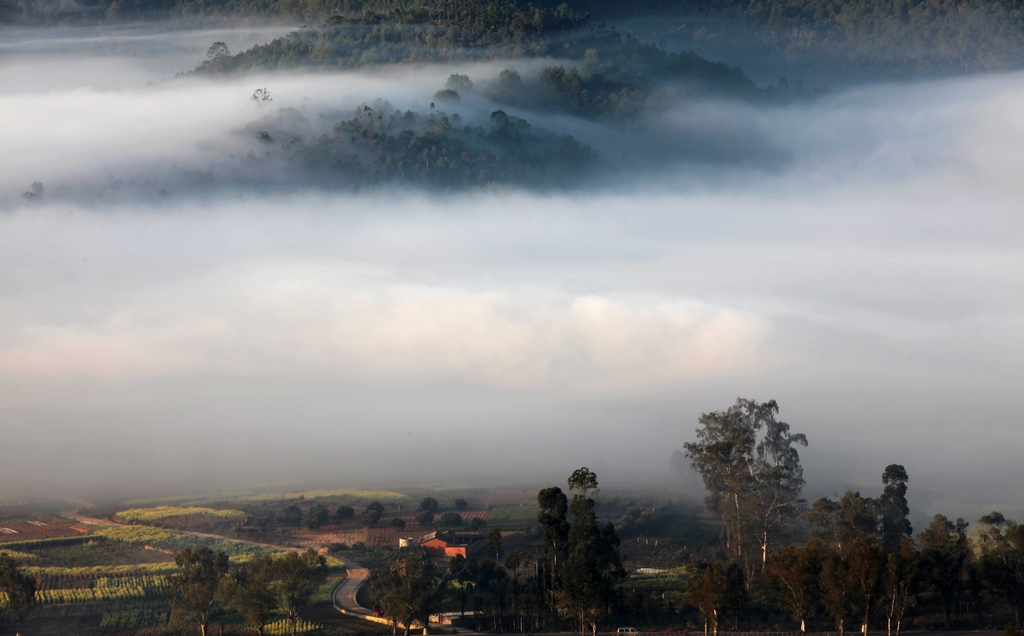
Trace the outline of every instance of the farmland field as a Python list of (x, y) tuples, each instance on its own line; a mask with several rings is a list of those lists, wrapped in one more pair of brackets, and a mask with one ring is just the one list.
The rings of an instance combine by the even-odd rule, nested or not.
[(503, 530), (525, 530), (537, 521), (538, 508), (534, 505), (514, 505), (510, 506), (503, 506), (492, 509), (487, 517), (488, 526), (499, 528)]
[(38, 539), (80, 536), (88, 533), (87, 529), (75, 523), (69, 523), (64, 519), (49, 517), (24, 516), (22, 517), (8, 517), (0, 518), (0, 543), (19, 542)]
[(137, 508), (120, 511), (114, 515), (115, 519), (128, 523), (138, 522), (145, 523), (156, 523), (169, 518), (196, 516), (206, 516), (226, 520), (241, 521), (246, 515), (242, 511), (230, 509), (222, 510), (200, 507), (185, 507), (159, 506), (152, 508)]
[(32, 557), (25, 564), (40, 567), (57, 567), (72, 568), (111, 565), (122, 565), (167, 562), (173, 560), (173, 556), (164, 552), (116, 541), (109, 541), (99, 537), (81, 543), (69, 545), (43, 546), (20, 551)]

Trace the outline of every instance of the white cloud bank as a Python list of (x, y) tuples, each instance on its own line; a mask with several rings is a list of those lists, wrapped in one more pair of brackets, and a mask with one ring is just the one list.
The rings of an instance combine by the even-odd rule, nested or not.
[[(265, 197), (227, 194), (192, 200), (106, 206), (56, 199), (0, 212), (0, 422), (7, 445), (0, 447), (0, 478), (21, 484), (32, 470), (50, 470), (58, 482), (87, 467), (94, 483), (118, 484), (125, 469), (152, 480), (230, 481), (302, 477), (386, 479), (561, 474), (585, 462), (602, 473), (662, 479), (672, 451), (690, 436), (700, 412), (727, 407), (736, 396), (779, 400), (786, 420), (809, 437), (808, 482), (833, 485), (876, 475), (893, 460), (935, 485), (968, 473), (980, 493), (1007, 482), (1001, 473), (981, 471), (1024, 443), (1016, 397), (1024, 370), (1024, 181), (1024, 75), (1005, 75), (852, 90), (811, 103), (771, 109), (705, 104), (674, 112), (665, 126), (736, 128), (779, 149), (790, 159), (772, 168), (657, 166), (618, 190), (553, 196), (516, 193), (435, 197), (389, 192), (348, 196), (292, 191)], [(89, 85), (14, 88), (0, 97), (0, 189), (14, 200), (33, 180), (56, 182), (97, 177), (144, 178), (175, 162), (201, 164), (209, 147), (231, 148), (231, 130), (253, 117), (247, 94), (266, 80), (278, 105), (319, 109), (383, 95), (399, 104), (428, 98), (451, 69), (416, 70), (401, 76), (331, 75), (142, 87), (117, 84), (101, 60)], [(370, 453), (351, 453), (340, 463), (334, 447), (367, 447), (385, 436), (395, 465), (384, 466)], [(463, 461), (452, 466), (445, 435), (461, 439)], [(24, 68), (6, 65), (0, 77), (32, 77)]]
[(0, 373), (10, 378), (47, 378), (82, 376), (114, 379), (193, 375), (262, 376), (318, 374), (391, 385), (454, 380), (471, 385), (512, 388), (588, 390), (648, 387), (746, 373), (762, 366), (760, 343), (764, 326), (756, 315), (677, 297), (573, 295), (550, 288), (475, 290), (450, 284), (430, 285), (365, 271), (353, 263), (247, 262), (226, 266), (201, 277), (143, 291), (134, 301), (62, 324), (23, 324), (8, 332), (0, 349)]

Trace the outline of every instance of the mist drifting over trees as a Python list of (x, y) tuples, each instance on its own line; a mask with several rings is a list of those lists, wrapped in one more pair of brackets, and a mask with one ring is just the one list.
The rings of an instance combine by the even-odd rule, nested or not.
[[(3, 5), (0, 189), (0, 419), (9, 442), (0, 447), (0, 475), (9, 494), (139, 494), (276, 481), (348, 479), (375, 484), (463, 476), (536, 485), (578, 464), (636, 486), (679, 487), (679, 478), (660, 450), (680, 447), (680, 425), (738, 395), (774, 395), (815, 444), (801, 455), (801, 469), (765, 459), (760, 483), (789, 485), (783, 507), (763, 515), (762, 557), (802, 504), (877, 481), (861, 457), (902, 464), (925, 485), (908, 496), (923, 516), (950, 501), (1013, 513), (1013, 456), (1021, 438), (1013, 398), (1020, 373), (1020, 111), (1020, 20), (1006, 3), (908, 4), (899, 11), (871, 2), (814, 9), (804, 4), (637, 3), (628, 11), (613, 3), (350, 2), (336, 3), (26, 3)], [(355, 443), (386, 443), (387, 458), (342, 450)], [(687, 495), (699, 500), (702, 482), (687, 472)], [(446, 449), (453, 434), (460, 440), (457, 463)]]

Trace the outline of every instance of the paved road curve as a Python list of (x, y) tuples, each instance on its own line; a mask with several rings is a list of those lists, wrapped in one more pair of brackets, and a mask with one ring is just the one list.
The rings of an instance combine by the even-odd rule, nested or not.
[(368, 569), (355, 562), (345, 560), (347, 577), (335, 588), (333, 596), (334, 605), (339, 611), (366, 616), (372, 615), (372, 611), (359, 605), (356, 599), (357, 592), (369, 577), (370, 573)]

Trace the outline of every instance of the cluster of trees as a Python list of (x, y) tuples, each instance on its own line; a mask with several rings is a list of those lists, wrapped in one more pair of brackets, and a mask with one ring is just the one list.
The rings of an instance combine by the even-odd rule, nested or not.
[[(302, 527), (315, 530), (332, 521), (343, 523), (356, 518), (356, 509), (350, 505), (342, 505), (332, 512), (324, 503), (315, 501), (304, 510), (297, 504), (292, 504), (276, 512), (269, 510), (262, 510), (250, 515), (250, 521), (257, 526), (265, 526), (274, 522), (289, 526)], [(453, 504), (454, 510), (440, 511), (440, 503), (428, 496), (419, 503), (416, 522), (421, 525), (436, 525), (440, 527), (461, 527), (465, 525), (472, 530), (480, 530), (487, 525), (483, 519), (471, 519), (467, 524), (459, 512), (467, 509), (469, 505), (468, 501), (462, 498), (456, 499)], [(366, 527), (386, 526), (401, 529), (406, 528), (406, 520), (396, 516), (386, 521), (386, 508), (380, 501), (373, 501), (363, 506), (359, 515), (359, 521)]]
[(391, 566), (377, 573), (371, 585), (371, 594), (385, 616), (391, 618), (396, 631), (401, 624), (407, 632), (415, 623), (424, 624), (429, 615), (441, 611), (466, 612), (469, 608), (487, 617), (485, 626), (495, 630), (535, 631), (571, 625), (596, 632), (598, 621), (608, 613), (616, 595), (616, 584), (626, 576), (619, 555), (619, 540), (612, 523), (601, 524), (596, 513), (597, 477), (585, 467), (574, 472), (568, 481), (572, 500), (558, 487), (546, 488), (538, 493), (540, 534), (538, 553), (515, 550), (504, 555), (504, 566), (498, 563), (502, 553), (502, 536), (499, 530), (491, 529), (487, 536), (487, 548), (496, 557), (479, 560), (453, 556), (444, 571), (439, 571), (419, 548), (404, 550)]
[(702, 414), (696, 440), (672, 457), (674, 466), (681, 471), (687, 462), (703, 478), (708, 494), (705, 505), (721, 524), (724, 538), (717, 557), (693, 562), (686, 588), (686, 601), (698, 609), (708, 631), (717, 632), (722, 617), (731, 616), (735, 622), (752, 603), (770, 604), (790, 615), (804, 632), (810, 620), (826, 616), (841, 634), (854, 622), (863, 634), (883, 619), (889, 634), (899, 634), (909, 610), (921, 604), (940, 610), (946, 629), (959, 621), (962, 612), (973, 616), (975, 626), (982, 624), (984, 612), (1003, 600), (1019, 630), (1024, 606), (1024, 527), (996, 512), (981, 518), (977, 539), (967, 536), (968, 523), (961, 519), (953, 521), (940, 514), (913, 540), (907, 497), (909, 477), (903, 466), (894, 463), (883, 470), (881, 494), (876, 499), (851, 490), (838, 499), (821, 498), (808, 507), (801, 495), (803, 480), (797, 446), (806, 446), (807, 438), (777, 419), (778, 404), (741, 399), (728, 410)]
[(363, 105), (352, 118), (338, 123), (331, 132), (308, 144), (296, 131), (301, 129), (303, 120), (297, 111), (280, 111), (274, 119), (264, 120), (253, 126), (254, 136), (263, 142), (263, 156), (252, 154), (240, 161), (238, 174), (228, 178), (251, 179), (254, 183), (277, 179), (305, 182), (328, 188), (351, 188), (396, 183), (431, 188), (467, 189), (500, 185), (521, 185), (535, 187), (562, 187), (570, 185), (593, 169), (598, 160), (595, 151), (570, 136), (535, 129), (525, 120), (498, 110), (493, 112), (487, 126), (464, 123), (459, 115), (436, 110), (426, 115), (398, 111), (379, 99), (373, 106)]
[(823, 56), (825, 62), (878, 72), (906, 74), (957, 73), (1020, 68), (1024, 61), (1024, 13), (1019, 4), (1010, 0), (913, 0), (897, 3), (868, 0), (844, 1), (779, 0), (765, 3), (732, 3), (741, 17), (761, 27), (764, 39), (775, 49), (790, 56), (799, 55)]
[(199, 74), (218, 73), (236, 70), (318, 67), (351, 68), (372, 64), (446, 62), (464, 60), (546, 56), (555, 53), (553, 41), (583, 24), (586, 19), (576, 15), (567, 5), (552, 9), (518, 4), (511, 0), (485, 2), (475, 1), (456, 3), (417, 4), (380, 13), (368, 11), (356, 16), (333, 14), (316, 28), (305, 28), (223, 60), (207, 60), (195, 70)]
[(763, 572), (767, 566), (768, 554), (800, 518), (807, 505), (801, 495), (804, 482), (798, 447), (808, 445), (805, 434), (791, 432), (789, 425), (777, 419), (778, 405), (774, 400), (761, 404), (751, 400), (739, 399), (736, 404), (725, 410), (700, 415), (696, 441), (685, 444), (685, 454), (678, 451), (672, 457), (672, 466), (681, 473), (687, 469), (687, 462), (702, 477), (708, 494), (705, 500), (708, 509), (724, 527), (724, 549), (729, 559), (743, 566), (749, 580), (756, 571)]
[(314, 596), (327, 576), (326, 560), (311, 549), (303, 553), (289, 552), (282, 556), (258, 555), (240, 566), (231, 566), (227, 554), (204, 547), (181, 550), (174, 559), (180, 571), (171, 578), (176, 593), (172, 605), (172, 621), (196, 626), (203, 636), (211, 624), (230, 624), (243, 622), (262, 636), (266, 626), (282, 616), (288, 620), (293, 636), (303, 613), (314, 600)]
[[(507, 2), (465, 2), (457, 12), (442, 4), (433, 8), (397, 9), (387, 15), (365, 14), (356, 18), (333, 16), (317, 28), (305, 28), (233, 56), (223, 47), (211, 48), (205, 61), (192, 72), (199, 74), (220, 74), (238, 71), (307, 67), (349, 68), (379, 64), (443, 62), (530, 57), (556, 57), (576, 61), (569, 69), (550, 67), (527, 84), (525, 93), (522, 86), (503, 84), (501, 76), (487, 95), (504, 103), (567, 109), (575, 113), (632, 116), (663, 99), (657, 85), (667, 81), (686, 86), (688, 92), (749, 97), (758, 96), (756, 87), (739, 68), (709, 61), (692, 52), (668, 53), (660, 46), (620, 33), (603, 25), (592, 26), (565, 5), (549, 10)], [(473, 85), (449, 86), (437, 96), (458, 98), (458, 92)]]

